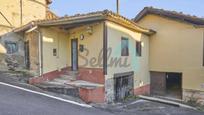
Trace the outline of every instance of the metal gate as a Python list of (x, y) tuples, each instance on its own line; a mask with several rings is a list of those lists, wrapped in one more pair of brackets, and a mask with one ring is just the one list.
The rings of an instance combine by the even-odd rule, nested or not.
[(115, 101), (120, 101), (124, 100), (127, 96), (129, 96), (133, 94), (133, 75), (131, 74), (132, 75), (127, 75), (115, 77), (115, 81), (114, 79), (115, 83)]

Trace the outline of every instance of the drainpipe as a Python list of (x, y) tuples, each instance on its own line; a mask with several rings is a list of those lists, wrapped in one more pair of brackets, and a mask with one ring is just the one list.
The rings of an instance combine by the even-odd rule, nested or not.
[(204, 27), (203, 29), (203, 67), (204, 65)]
[(42, 58), (42, 35), (40, 31), (36, 29), (39, 27), (36, 26), (27, 31), (25, 32), (28, 33), (33, 31), (36, 32), (38, 35), (38, 53), (39, 67), (39, 76), (41, 76), (42, 78), (43, 72), (43, 68), (42, 61), (43, 63)]

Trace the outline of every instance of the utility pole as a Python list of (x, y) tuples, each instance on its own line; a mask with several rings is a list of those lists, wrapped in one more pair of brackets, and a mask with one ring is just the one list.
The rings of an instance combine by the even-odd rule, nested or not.
[(121, 1), (117, 0), (117, 14), (119, 14), (119, 10), (120, 4), (119, 2)]

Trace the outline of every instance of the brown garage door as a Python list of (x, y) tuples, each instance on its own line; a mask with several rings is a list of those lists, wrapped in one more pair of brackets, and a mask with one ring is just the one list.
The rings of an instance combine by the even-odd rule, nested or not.
[(166, 91), (166, 73), (164, 72), (150, 72), (151, 76), (150, 80), (151, 78), (151, 87), (150, 85), (151, 89), (151, 94), (154, 95), (165, 95)]

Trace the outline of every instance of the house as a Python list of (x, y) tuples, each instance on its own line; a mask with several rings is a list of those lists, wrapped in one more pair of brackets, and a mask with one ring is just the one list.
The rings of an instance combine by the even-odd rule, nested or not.
[[(0, 70), (3, 70), (4, 66), (8, 66), (9, 61), (19, 63), (18, 68), (24, 68), (33, 74), (33, 78), (29, 80), (29, 84), (37, 84), (45, 81), (52, 80), (64, 74), (74, 77), (77, 82), (72, 82), (79, 90), (80, 97), (87, 102), (95, 102), (97, 103), (119, 101), (130, 95), (154, 95), (162, 97), (174, 98), (186, 100), (195, 99), (202, 103), (204, 100), (204, 67), (204, 19), (175, 12), (149, 7), (144, 8), (132, 21), (122, 16), (107, 10), (82, 14), (78, 14), (73, 16), (57, 17), (55, 14), (48, 10), (47, 5), (52, 2), (47, 0), (42, 2), (39, 0), (36, 4), (43, 3), (43, 10), (34, 9), (33, 16), (29, 21), (20, 16), (19, 20), (14, 29), (8, 29), (5, 25), (2, 33), (10, 31), (0, 38)], [(6, 25), (10, 24), (9, 18), (5, 18), (6, 16), (2, 15)], [(36, 20), (37, 12), (42, 12)]]
[(149, 63), (151, 82), (151, 93), (155, 95), (165, 96), (182, 99), (184, 100), (195, 99), (203, 103), (204, 97), (204, 36), (204, 19), (193, 16), (187, 15), (173, 11), (169, 11), (161, 9), (158, 9), (150, 7), (146, 7), (137, 15), (134, 21), (140, 25), (140, 26), (155, 30), (157, 33), (151, 36), (149, 40), (150, 47), (149, 50), (150, 54), (149, 55)]
[(29, 80), (31, 84), (39, 83), (47, 80), (51, 80), (59, 76), (66, 71), (77, 74), (76, 79), (95, 84), (95, 88), (85, 87), (80, 87), (80, 97), (87, 102), (112, 102), (116, 100), (124, 99), (126, 96), (136, 94), (149, 94), (149, 89), (150, 79), (148, 58), (149, 56), (149, 37), (155, 33), (155, 31), (141, 27), (132, 21), (124, 17), (107, 10), (104, 11), (94, 12), (91, 13), (59, 18), (58, 19), (48, 20), (33, 21), (22, 27), (14, 29), (13, 33), (24, 33), (24, 40), (26, 44), (25, 51), (29, 51), (26, 55), (26, 64), (29, 70), (35, 72), (35, 77)]
[(49, 10), (49, 4), (51, 4), (51, 0), (1, 0), (0, 9), (0, 69), (1, 71), (5, 71), (9, 69), (8, 66), (9, 65), (14, 62), (15, 63), (11, 65), (16, 65), (17, 67), (21, 69), (25, 68), (25, 62), (24, 55), (25, 57), (24, 45), (23, 34), (17, 34), (10, 32), (15, 28), (20, 27), (26, 24), (31, 21), (36, 20), (48, 19), (57, 18), (57, 16)]

